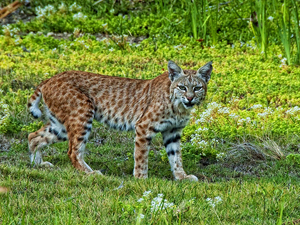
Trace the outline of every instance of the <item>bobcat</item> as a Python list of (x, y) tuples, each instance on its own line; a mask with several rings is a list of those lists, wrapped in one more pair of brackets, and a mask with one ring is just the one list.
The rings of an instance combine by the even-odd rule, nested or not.
[(198, 105), (206, 98), (207, 86), (212, 70), (212, 61), (197, 70), (183, 70), (172, 61), (168, 61), (168, 71), (151, 80), (142, 80), (108, 76), (78, 71), (69, 71), (61, 73), (41, 83), (29, 100), (28, 106), (33, 117), (39, 118), (42, 113), (38, 107), (42, 96), (49, 121), (44, 127), (28, 135), (31, 164), (52, 166), (51, 162), (44, 162), (39, 148), (54, 143), (69, 140), (68, 155), (74, 167), (87, 173), (102, 173), (98, 171), (93, 171), (84, 160), (84, 154), (85, 146), (91, 131), (93, 119), (120, 130), (135, 130), (134, 170), (133, 175), (138, 178), (148, 178), (148, 156), (150, 143), (156, 133), (161, 132), (173, 174), (176, 180), (188, 179), (194, 181), (199, 180), (193, 175), (187, 175), (183, 169), (180, 146), (181, 131), (185, 127), (189, 120), (191, 110), (194, 105)]

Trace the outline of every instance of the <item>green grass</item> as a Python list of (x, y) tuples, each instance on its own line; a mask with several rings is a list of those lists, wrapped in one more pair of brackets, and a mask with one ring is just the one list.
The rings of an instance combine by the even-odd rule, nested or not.
[[(231, 164), (231, 160), (212, 164), (205, 166), (184, 159), (184, 164), (187, 171), (196, 175), (202, 180), (198, 184), (184, 181), (178, 182), (172, 180), (168, 162), (162, 160), (159, 153), (161, 146), (159, 137), (155, 139), (149, 161), (149, 179), (143, 180), (137, 180), (132, 177), (133, 161), (132, 155), (133, 133), (120, 133), (100, 127), (92, 135), (90, 143), (87, 147), (86, 161), (95, 169), (101, 169), (105, 176), (93, 175), (88, 176), (81, 172), (76, 171), (72, 166), (66, 154), (67, 143), (56, 144), (44, 150), (44, 159), (54, 163), (54, 168), (34, 168), (30, 165), (26, 148), (26, 142), (12, 144), (11, 150), (7, 153), (0, 153), (0, 185), (10, 189), (6, 194), (0, 194), (0, 221), (4, 224), (129, 224), (136, 224), (138, 215), (142, 213), (145, 217), (141, 220), (141, 224), (188, 224), (192, 223), (203, 224), (275, 224), (280, 217), (280, 210), (283, 205), (282, 221), (286, 222), (295, 220), (299, 218), (299, 195), (300, 167), (292, 166), (285, 161), (279, 161), (269, 160), (257, 162), (243, 171), (235, 171)], [(159, 194), (163, 194), (165, 199), (175, 205), (165, 210), (151, 211), (151, 201)], [(219, 197), (223, 200), (214, 207), (206, 199)], [(98, 135), (102, 135), (104, 144), (97, 145)], [(149, 197), (142, 197), (143, 193), (152, 190)], [(143, 198), (142, 203), (136, 200)]]

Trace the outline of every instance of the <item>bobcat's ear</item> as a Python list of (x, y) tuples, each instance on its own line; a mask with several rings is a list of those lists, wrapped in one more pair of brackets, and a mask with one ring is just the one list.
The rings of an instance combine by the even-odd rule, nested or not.
[(212, 61), (210, 61), (199, 69), (198, 70), (196, 75), (202, 79), (207, 83), (208, 83), (209, 79), (210, 81), (211, 73), (213, 68), (212, 65)]
[(172, 82), (180, 77), (184, 75), (183, 70), (174, 62), (170, 60), (169, 59), (168, 66), (169, 77)]

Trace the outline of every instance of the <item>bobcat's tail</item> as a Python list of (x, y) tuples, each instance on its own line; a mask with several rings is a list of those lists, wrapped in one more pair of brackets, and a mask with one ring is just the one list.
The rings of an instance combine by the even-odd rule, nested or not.
[(39, 103), (42, 97), (41, 87), (49, 80), (46, 80), (40, 84), (36, 89), (33, 95), (32, 95), (28, 101), (28, 107), (30, 112), (34, 118), (38, 118), (41, 117), (42, 113), (40, 109), (39, 108)]
[(28, 106), (29, 110), (33, 117), (37, 119), (37, 118), (41, 117), (42, 113), (40, 109), (39, 108), (39, 103), (41, 99), (42, 95), (40, 88), (38, 87), (28, 101)]

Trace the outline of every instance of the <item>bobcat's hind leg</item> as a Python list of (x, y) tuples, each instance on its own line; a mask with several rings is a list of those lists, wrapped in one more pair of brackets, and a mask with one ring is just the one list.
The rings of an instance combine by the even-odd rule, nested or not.
[(49, 162), (45, 161), (43, 161), (41, 151), (40, 153), (40, 148), (41, 148), (50, 144), (67, 140), (67, 137), (65, 129), (59, 129), (55, 126), (53, 126), (53, 123), (49, 123), (37, 131), (29, 134), (28, 139), (28, 143), (31, 163), (35, 165), (43, 165), (52, 166), (54, 165)]
[(84, 108), (86, 109), (81, 108), (86, 112), (81, 113), (78, 115), (71, 118), (69, 118), (69, 121), (67, 127), (69, 139), (69, 148), (68, 155), (74, 167), (79, 170), (82, 171), (86, 172), (88, 174), (98, 174), (102, 175), (103, 174), (99, 171), (93, 171), (89, 165), (84, 161), (84, 153), (86, 144), (88, 140), (89, 135), (91, 131), (94, 114), (94, 110), (91, 108)]

